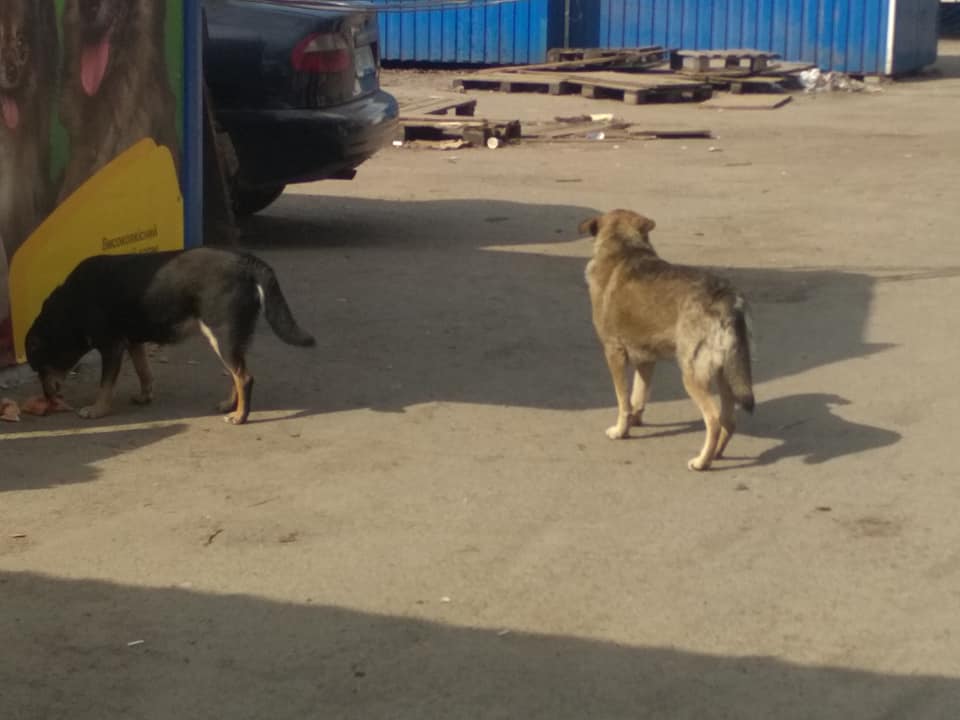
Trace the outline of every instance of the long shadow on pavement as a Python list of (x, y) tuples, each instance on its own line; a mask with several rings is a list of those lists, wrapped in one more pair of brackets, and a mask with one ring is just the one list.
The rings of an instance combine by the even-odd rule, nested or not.
[(199, 718), (301, 720), (308, 718), (372, 720), (510, 718), (561, 720), (565, 718), (727, 718), (770, 720), (907, 717), (917, 720), (952, 717), (960, 703), (960, 680), (912, 673), (895, 675), (835, 667), (800, 665), (770, 657), (717, 656), (658, 647), (638, 647), (572, 637), (459, 627), (406, 617), (382, 616), (335, 607), (282, 603), (241, 595), (216, 595), (178, 589), (151, 589), (84, 580), (71, 581), (24, 573), (0, 573), (0, 645), (0, 713), (1, 717), (85, 720)]

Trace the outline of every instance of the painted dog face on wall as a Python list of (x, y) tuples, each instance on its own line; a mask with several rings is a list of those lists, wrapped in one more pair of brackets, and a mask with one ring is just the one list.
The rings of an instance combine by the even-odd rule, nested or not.
[(10, 132), (16, 131), (21, 125), (25, 92), (31, 83), (32, 35), (30, 23), (32, 19), (30, 6), (31, 0), (8, 0), (0, 5), (0, 112), (3, 124)]
[(91, 97), (97, 94), (111, 66), (111, 61), (116, 62), (115, 54), (117, 39), (122, 32), (135, 5), (128, 0), (76, 0), (78, 13), (77, 40), (79, 44), (80, 79), (84, 92)]

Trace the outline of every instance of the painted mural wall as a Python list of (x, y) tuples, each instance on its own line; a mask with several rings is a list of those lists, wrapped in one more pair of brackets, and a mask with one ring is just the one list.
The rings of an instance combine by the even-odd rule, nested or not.
[(82, 259), (96, 254), (142, 252), (184, 247), (184, 212), (179, 173), (183, 162), (184, 94), (184, 0), (3, 0), (0, 4), (0, 367), (24, 360), (24, 338), (44, 299)]

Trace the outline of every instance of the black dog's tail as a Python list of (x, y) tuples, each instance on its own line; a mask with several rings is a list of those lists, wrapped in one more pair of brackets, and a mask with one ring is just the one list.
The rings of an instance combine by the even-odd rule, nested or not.
[(257, 286), (266, 318), (269, 324), (277, 336), (287, 344), (303, 347), (311, 347), (315, 345), (315, 339), (298, 325), (287, 303), (273, 269), (259, 258), (248, 254), (247, 259), (250, 264)]

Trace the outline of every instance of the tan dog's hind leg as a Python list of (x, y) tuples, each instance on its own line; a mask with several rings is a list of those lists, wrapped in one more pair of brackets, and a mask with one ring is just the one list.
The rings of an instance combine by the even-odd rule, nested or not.
[(641, 426), (645, 407), (650, 395), (651, 384), (655, 367), (655, 362), (649, 362), (638, 364), (635, 373), (633, 387), (631, 395), (631, 416), (630, 421), (633, 426)]
[(721, 427), (718, 445), (713, 459), (719, 459), (723, 456), (728, 444), (736, 429), (735, 414), (735, 399), (731, 387), (722, 373), (718, 377), (718, 385), (721, 401), (721, 405), (719, 421)]
[(628, 436), (630, 427), (630, 415), (629, 392), (627, 376), (627, 356), (624, 349), (615, 347), (604, 347), (605, 355), (612, 378), (617, 399), (618, 408), (617, 423), (605, 431), (609, 439), (620, 439)]
[(151, 403), (153, 399), (153, 377), (147, 356), (145, 346), (140, 343), (136, 343), (129, 346), (128, 351), (132, 361), (140, 383), (140, 393), (132, 397), (132, 402), (139, 405), (145, 405)]
[(699, 456), (690, 460), (687, 465), (690, 470), (707, 470), (715, 456), (720, 433), (720, 421), (716, 405), (710, 393), (709, 384), (700, 382), (689, 370), (684, 369), (682, 374), (684, 387), (701, 411), (706, 427), (706, 435), (704, 444)]

